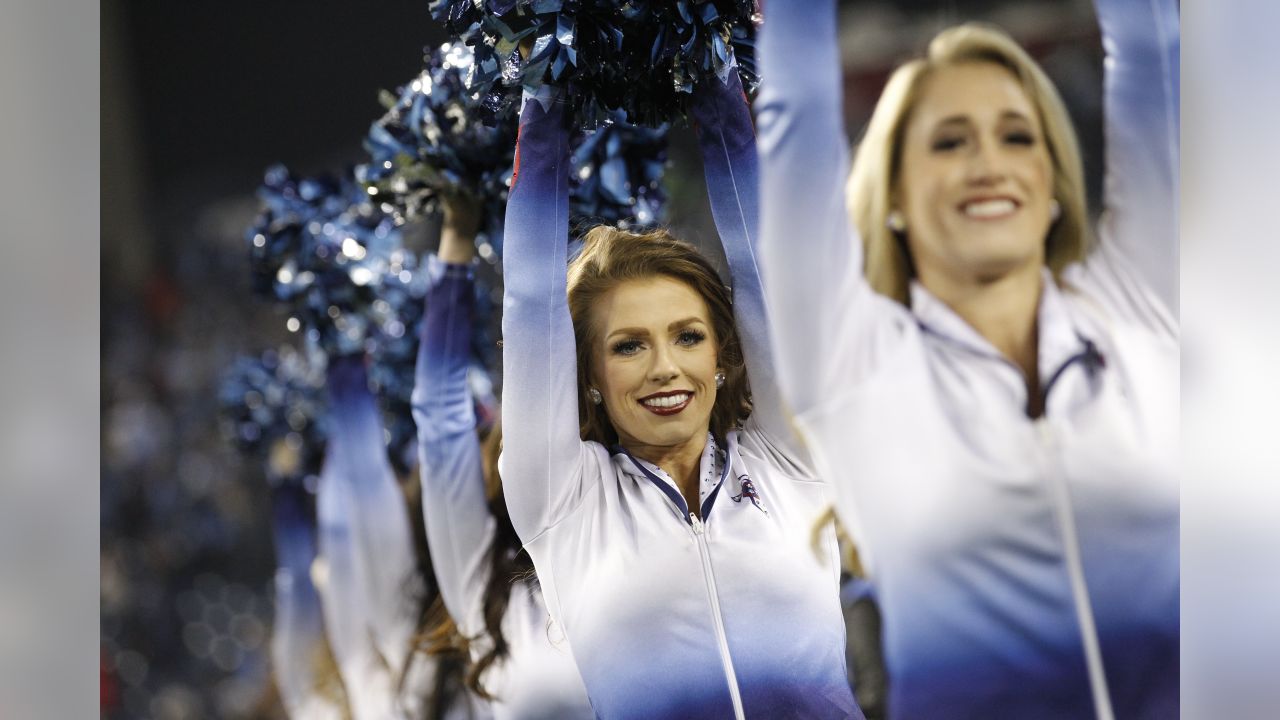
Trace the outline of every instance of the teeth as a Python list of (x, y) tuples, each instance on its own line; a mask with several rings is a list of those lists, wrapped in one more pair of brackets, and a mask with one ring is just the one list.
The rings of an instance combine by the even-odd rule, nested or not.
[(985, 218), (998, 216), (1013, 212), (1016, 208), (1015, 204), (1012, 200), (1006, 199), (995, 199), (986, 201), (967, 203), (963, 208), (964, 213), (970, 217)]
[(667, 408), (679, 406), (685, 402), (690, 398), (690, 394), (685, 393), (675, 395), (649, 399), (642, 401), (646, 406), (658, 408)]

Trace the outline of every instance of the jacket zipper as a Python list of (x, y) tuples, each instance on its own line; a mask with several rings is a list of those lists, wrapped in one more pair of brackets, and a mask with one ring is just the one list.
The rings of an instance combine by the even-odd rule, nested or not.
[(706, 587), (712, 611), (714, 629), (734, 711), (734, 717), (738, 720), (746, 720), (739, 687), (728, 646), (709, 553), (705, 533), (705, 528), (701, 520), (690, 513), (688, 518), (701, 559)]
[(1056, 459), (1056, 447), (1050, 425), (1042, 415), (1034, 423), (1046, 461), (1045, 469), (1064, 548), (1064, 553), (1073, 599), (1073, 603), (1083, 645), (1095, 714), (1098, 720), (1114, 720), (1096, 626), (1085, 580), (1069, 491)]

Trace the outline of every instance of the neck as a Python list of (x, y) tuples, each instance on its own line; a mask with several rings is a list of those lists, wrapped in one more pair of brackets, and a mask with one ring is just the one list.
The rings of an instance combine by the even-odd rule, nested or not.
[(635, 457), (656, 465), (675, 481), (690, 510), (696, 515), (699, 511), (699, 492), (698, 483), (700, 471), (701, 456), (706, 448), (707, 436), (705, 432), (682, 443), (670, 446), (648, 445), (633, 441), (624, 440), (621, 444)]
[(950, 277), (921, 277), (922, 284), (996, 348), (999, 352), (1022, 370), (1030, 389), (1038, 388), (1038, 347), (1037, 324), (1039, 299), (1042, 291), (1042, 276), (1038, 264), (1030, 264), (993, 280), (960, 280)]

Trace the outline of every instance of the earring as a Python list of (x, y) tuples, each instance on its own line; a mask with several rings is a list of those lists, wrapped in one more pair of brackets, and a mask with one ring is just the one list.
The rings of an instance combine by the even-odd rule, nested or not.
[(717, 372), (714, 377), (716, 387), (720, 389), (724, 385), (726, 378), (725, 374), (722, 372)]
[(602, 404), (603, 398), (599, 390), (593, 387), (588, 389), (588, 394), (593, 404), (598, 405)]
[(906, 222), (902, 213), (897, 210), (893, 210), (888, 215), (886, 219), (886, 227), (891, 231), (897, 233), (903, 233), (906, 229)]
[(1050, 209), (1051, 221), (1056, 222), (1061, 216), (1062, 210), (1061, 205), (1058, 200), (1052, 198), (1050, 205)]

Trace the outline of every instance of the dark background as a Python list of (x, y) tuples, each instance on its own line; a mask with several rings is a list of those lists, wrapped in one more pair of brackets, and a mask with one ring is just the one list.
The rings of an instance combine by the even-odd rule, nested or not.
[[(221, 435), (216, 415), (216, 381), (238, 352), (252, 354), (292, 340), (274, 309), (250, 296), (244, 230), (258, 209), (254, 193), (267, 166), (278, 161), (303, 174), (337, 170), (363, 160), (360, 141), (381, 111), (376, 95), (417, 75), (424, 47), (447, 39), (429, 17), (425, 0), (200, 3), (108, 0), (101, 5), (101, 154), (102, 372), (101, 591), (102, 702), (104, 717), (260, 717), (274, 714), (267, 654), (271, 614), (270, 582), (274, 571), (263, 469), (240, 459)], [(961, 19), (984, 18), (998, 22), (1022, 41), (1054, 77), (1077, 120), (1094, 198), (1100, 189), (1100, 49), (1088, 0), (1024, 2), (846, 2), (842, 26), (849, 128), (854, 139), (893, 64), (921, 47), (934, 30)], [(716, 245), (690, 134), (682, 129), (673, 134), (669, 180), (671, 223), (676, 232), (709, 248)]]

